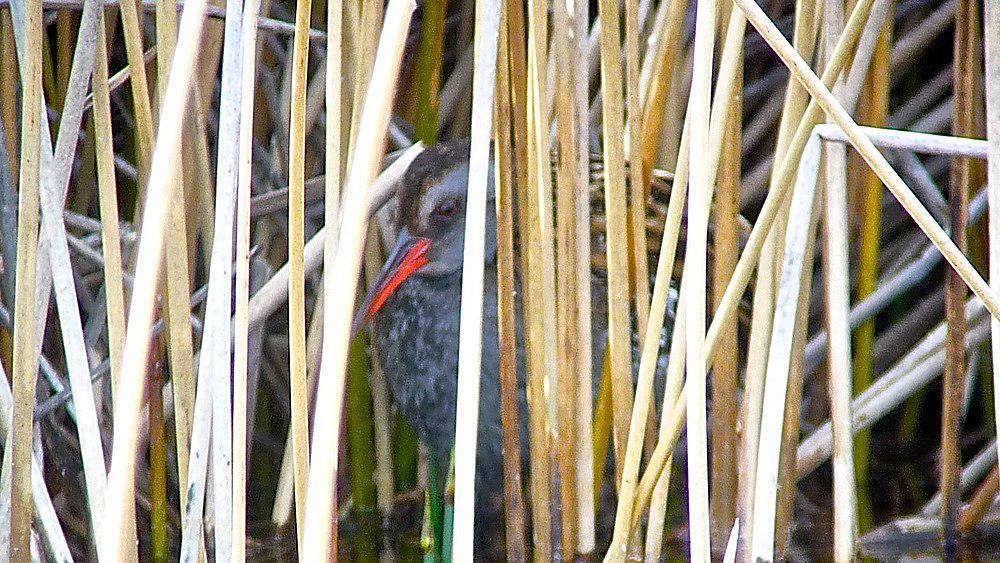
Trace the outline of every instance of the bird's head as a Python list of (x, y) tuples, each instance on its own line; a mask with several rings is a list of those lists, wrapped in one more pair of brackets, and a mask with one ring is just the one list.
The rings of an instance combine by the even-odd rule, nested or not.
[[(427, 149), (415, 158), (405, 173), (397, 192), (396, 224), (399, 235), (376, 282), (371, 288), (355, 317), (353, 327), (355, 333), (375, 317), (385, 304), (406, 280), (413, 276), (440, 278), (461, 272), (463, 264), (464, 239), (469, 166), (469, 141), (453, 141), (438, 144)], [(493, 170), (491, 165), (487, 185), (487, 202), (485, 259), (489, 263), (496, 259), (496, 240), (495, 199), (493, 185)]]

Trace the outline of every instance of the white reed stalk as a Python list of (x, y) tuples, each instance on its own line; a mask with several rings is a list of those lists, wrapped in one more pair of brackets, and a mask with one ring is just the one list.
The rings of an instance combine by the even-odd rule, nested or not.
[[(683, 297), (687, 303), (686, 354), (688, 361), (686, 394), (687, 412), (689, 516), (690, 530), (690, 557), (692, 561), (711, 561), (707, 455), (706, 356), (706, 321), (705, 316), (707, 261), (707, 233), (710, 208), (713, 172), (707, 159), (692, 159), (690, 169), (687, 238), (685, 260), (685, 277), (687, 292)], [(714, 0), (702, 0), (697, 3), (692, 84), (689, 100), (689, 130), (692, 148), (708, 146), (710, 118), (709, 110), (716, 28), (716, 4)]]
[[(234, 235), (236, 208), (236, 195), (240, 150), (242, 77), (242, 3), (233, 0), (227, 6), (223, 54), (219, 117), (219, 134), (214, 229), (205, 320), (200, 357), (199, 372), (203, 393), (211, 385), (212, 407), (211, 428), (215, 555), (217, 561), (232, 560), (232, 437), (231, 385), (229, 377), (219, 377), (232, 371), (232, 330), (231, 317)], [(214, 374), (209, 380), (206, 374)]]
[(120, 560), (133, 540), (123, 537), (124, 519), (128, 503), (134, 502), (135, 489), (134, 483), (139, 424), (143, 399), (154, 302), (163, 252), (164, 230), (172, 189), (176, 153), (188, 100), (195, 59), (198, 52), (204, 19), (206, 0), (189, 0), (183, 13), (177, 47), (170, 74), (147, 191), (131, 306), (122, 363), (122, 374), (114, 417), (115, 435), (104, 510), (107, 518), (98, 544), (101, 559)]
[(827, 330), (830, 335), (830, 349), (828, 357), (830, 409), (835, 441), (835, 451), (833, 463), (834, 513), (834, 559), (840, 561), (849, 560), (854, 556), (856, 532), (856, 499), (852, 435), (850, 428), (851, 373), (851, 347), (849, 319), (850, 297), (848, 222), (846, 184), (846, 147), (828, 145), (825, 152), (827, 180), (824, 191), (825, 199), (823, 268), (825, 273), (826, 317)]
[(240, 563), (246, 561), (246, 499), (248, 346), (250, 218), (254, 100), (256, 71), (258, 0), (246, 0), (243, 11), (241, 65), (242, 96), (240, 101), (238, 175), (236, 200), (235, 289), (235, 311), (233, 323), (233, 415), (232, 438), (233, 474), (232, 478), (233, 526), (232, 530), (233, 542), (231, 562)]
[[(989, 214), (990, 281), (994, 292), (1000, 291), (1000, 7), (994, 2), (986, 2), (984, 22), (985, 64), (985, 87), (987, 134), (990, 155), (988, 164)], [(991, 348), (994, 358), (1000, 358), (1000, 320), (994, 317), (991, 323)], [(994, 390), (1000, 383), (1000, 362), (994, 360), (993, 367)], [(1000, 426), (1000, 402), (994, 401), (996, 422)], [(1000, 459), (1000, 446), (998, 446), (998, 459)]]
[(455, 441), (455, 503), (452, 557), (455, 561), (472, 560), (474, 535), (476, 450), (478, 428), (482, 333), (482, 312), (485, 237), (494, 235), (486, 232), (485, 217), (496, 72), (496, 62), (500, 15), (500, 0), (476, 3), (475, 54), (470, 156), (462, 289)]
[(812, 212), (822, 146), (818, 136), (812, 136), (806, 146), (799, 164), (799, 173), (790, 205), (780, 282), (775, 302), (774, 321), (769, 349), (757, 457), (756, 483), (753, 502), (753, 526), (751, 540), (751, 555), (757, 561), (770, 561), (774, 559), (775, 513), (784, 411), (792, 352), (792, 343), (802, 278), (803, 263)]
[(391, 0), (387, 9), (372, 76), (359, 123), (359, 132), (345, 186), (340, 240), (333, 270), (342, 274), (332, 295), (342, 296), (331, 300), (334, 304), (325, 320), (333, 329), (323, 345), (330, 345), (322, 361), (316, 401), (315, 427), (325, 429), (313, 441), (305, 525), (303, 557), (320, 561), (330, 560), (330, 529), (335, 524), (332, 513), (338, 468), (340, 424), (342, 414), (351, 318), (358, 282), (361, 256), (368, 218), (368, 192), (379, 166), (405, 41), (412, 13), (416, 6), (414, 0)]
[(592, 347), (592, 305), (590, 259), (591, 254), (589, 180), (590, 131), (588, 118), (589, 78), (587, 72), (589, 60), (595, 54), (587, 48), (589, 2), (573, 2), (570, 17), (572, 21), (574, 45), (577, 54), (571, 76), (576, 76), (573, 115), (577, 144), (575, 211), (574, 216), (574, 259), (576, 283), (576, 347), (577, 393), (575, 410), (577, 423), (575, 430), (577, 454), (577, 463), (575, 468), (577, 532), (577, 552), (585, 556), (595, 551), (595, 509), (593, 500), (594, 480), (593, 447), (593, 411), (592, 390), (593, 372)]

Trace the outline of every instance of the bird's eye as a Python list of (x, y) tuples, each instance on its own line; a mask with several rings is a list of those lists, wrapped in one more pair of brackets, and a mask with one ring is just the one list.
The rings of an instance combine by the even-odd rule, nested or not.
[(450, 219), (457, 213), (457, 203), (455, 199), (449, 198), (438, 204), (434, 212), (437, 217), (444, 219)]

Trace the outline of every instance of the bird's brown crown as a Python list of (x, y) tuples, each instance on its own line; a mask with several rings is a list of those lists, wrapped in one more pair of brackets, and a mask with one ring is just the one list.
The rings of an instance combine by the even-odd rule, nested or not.
[(398, 200), (398, 212), (397, 221), (400, 227), (406, 226), (413, 228), (419, 224), (423, 200), (430, 189), (439, 183), (456, 168), (468, 164), (471, 143), (466, 139), (453, 141), (441, 142), (426, 149), (415, 158), (405, 173), (397, 194)]

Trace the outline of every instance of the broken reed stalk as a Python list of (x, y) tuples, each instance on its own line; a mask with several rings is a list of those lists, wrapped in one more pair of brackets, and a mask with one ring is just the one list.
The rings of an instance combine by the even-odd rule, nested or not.
[(41, 64), (43, 33), (41, 0), (24, 0), (23, 30), (28, 36), (20, 59), (22, 92), (19, 172), (17, 270), (14, 319), (13, 382), (13, 418), (6, 440), (11, 443), (11, 513), (9, 559), (29, 559), (32, 516), (31, 483), (34, 458), (32, 444), (33, 418), (38, 357), (33, 354), (35, 305), (35, 269), (40, 209), (39, 190), (40, 176), (42, 100), (42, 71)]
[[(989, 216), (989, 248), (990, 278), (993, 291), (1000, 292), (1000, 7), (994, 3), (987, 2), (985, 6), (984, 19), (985, 67), (986, 135), (988, 143), (989, 158), (988, 162)], [(1000, 319), (992, 318), (991, 323), (991, 348), (994, 358), (1000, 358)], [(1000, 362), (994, 361), (992, 365), (994, 390), (1000, 389)], [(1000, 428), (1000, 401), (994, 401), (996, 423), (995, 428)], [(996, 449), (1000, 460), (1000, 444)]]
[(311, 2), (297, 4), (295, 23), (296, 27), (292, 57), (291, 99), (288, 161), (289, 179), (288, 257), (289, 272), (289, 343), (290, 365), (289, 370), (291, 402), (291, 431), (298, 554), (304, 554), (305, 515), (309, 472), (309, 405), (306, 381), (305, 283), (304, 250), (304, 218), (305, 113), (309, 44), (308, 32), (311, 18)]
[(205, 7), (205, 0), (191, 0), (185, 8), (180, 27), (181, 31), (168, 82), (151, 172), (135, 273), (135, 282), (123, 355), (119, 399), (115, 408), (114, 426), (116, 430), (104, 508), (106, 513), (105, 532), (100, 539), (99, 552), (103, 558), (118, 560), (134, 547), (134, 540), (123, 536), (126, 514), (134, 514), (127, 509), (134, 499), (134, 471), (137, 451), (139, 420), (145, 385), (142, 375), (149, 352), (149, 337), (159, 269), (163, 254), (163, 242), (176, 153), (188, 99), (194, 60), (199, 46)]
[[(528, 413), (519, 413), (518, 384), (516, 357), (516, 336), (513, 229), (513, 179), (511, 115), (511, 93), (508, 39), (509, 29), (507, 20), (509, 5), (504, 3), (498, 50), (497, 99), (495, 106), (495, 155), (497, 232), (498, 339), (500, 354), (501, 401), (501, 418), (504, 452), (521, 452), (520, 417)], [(525, 540), (525, 516), (521, 472), (521, 459), (519, 455), (503, 455), (505, 526), (508, 561), (526, 561), (528, 551)]]
[(368, 218), (368, 193), (380, 162), (406, 34), (415, 4), (413, 0), (391, 0), (387, 10), (369, 88), (359, 122), (358, 135), (344, 191), (343, 210), (338, 250), (332, 271), (343, 272), (332, 294), (344, 297), (334, 300), (324, 322), (334, 325), (329, 340), (330, 347), (324, 355), (317, 389), (315, 427), (329, 430), (313, 442), (309, 480), (310, 495), (307, 501), (303, 552), (321, 559), (330, 559), (330, 535), (334, 526), (333, 509), (339, 453), (339, 441), (351, 318), (360, 270), (360, 262)]
[(251, 182), (252, 178), (252, 155), (256, 69), (258, 1), (248, 0), (244, 6), (241, 34), (241, 90), (238, 141), (239, 147), (236, 194), (235, 284), (234, 291), (235, 309), (233, 323), (233, 399), (232, 454), (233, 463), (232, 490), (233, 545), (232, 560), (236, 562), (246, 561), (247, 440), (248, 418), (247, 407), (248, 400), (249, 276)]
[(468, 188), (463, 265), (461, 318), (458, 367), (455, 444), (455, 497), (452, 557), (455, 561), (472, 559), (475, 515), (476, 448), (478, 425), (467, 421), (478, 421), (482, 346), (484, 257), (485, 253), (487, 188), (490, 163), (490, 140), (493, 122), (497, 48), (501, 12), (499, 0), (476, 3), (474, 48), (475, 54)]
[[(628, 439), (629, 416), (632, 410), (631, 327), (629, 315), (629, 263), (627, 213), (624, 141), (624, 116), (621, 62), (621, 50), (618, 25), (602, 25), (600, 30), (601, 92), (603, 99), (602, 120), (604, 175), (604, 196), (608, 225), (606, 239), (608, 270), (608, 343), (613, 410), (612, 415), (616, 474), (624, 468), (625, 452)], [(618, 4), (609, 0), (600, 0), (599, 13), (603, 21), (618, 21)]]
[[(795, 455), (799, 437), (800, 416), (803, 393), (803, 358), (810, 311), (809, 309), (813, 277), (817, 228), (822, 199), (822, 187), (817, 182), (816, 191), (821, 192), (814, 195), (813, 207), (807, 229), (798, 301), (793, 319), (790, 361), (781, 438), (781, 451), (787, 453), (779, 458), (779, 474), (776, 519), (776, 530), (792, 530), (796, 486)], [(779, 559), (786, 559), (792, 538), (791, 533), (783, 532), (776, 535), (776, 554)]]
[(576, 276), (576, 253), (574, 238), (576, 227), (575, 198), (578, 191), (577, 156), (579, 127), (576, 118), (576, 94), (575, 81), (576, 55), (573, 49), (573, 30), (568, 5), (557, 3), (554, 10), (555, 18), (553, 29), (554, 96), (563, 101), (555, 107), (557, 126), (558, 156), (556, 170), (556, 220), (557, 292), (558, 366), (556, 383), (558, 390), (556, 397), (558, 430), (557, 455), (559, 461), (562, 534), (561, 542), (563, 560), (572, 560), (576, 553), (577, 530), (576, 471), (578, 464), (577, 443), (583, 443), (576, 438), (576, 407), (579, 381), (577, 361), (581, 358), (576, 349), (580, 327), (576, 320), (576, 296), (579, 280)]

